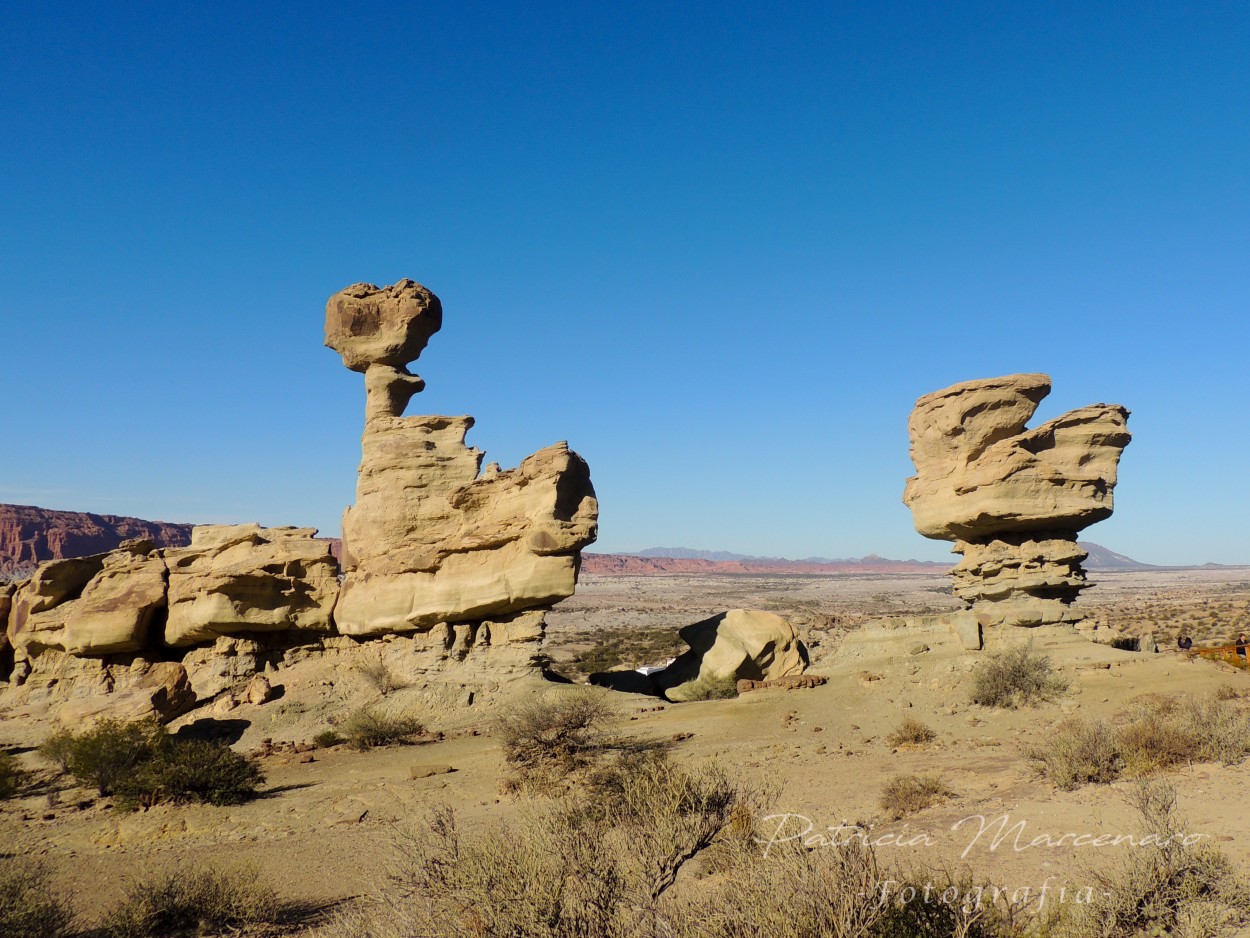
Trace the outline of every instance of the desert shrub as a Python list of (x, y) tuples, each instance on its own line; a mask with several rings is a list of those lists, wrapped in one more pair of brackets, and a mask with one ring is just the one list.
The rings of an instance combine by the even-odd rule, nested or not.
[(0, 935), (28, 938), (59, 938), (68, 934), (74, 915), (51, 884), (47, 867), (40, 862), (26, 857), (0, 857)]
[(313, 738), (313, 744), (318, 748), (330, 748), (345, 742), (344, 738), (338, 731), (331, 729), (327, 729), (316, 734)]
[(83, 784), (95, 786), (101, 795), (111, 795), (118, 785), (134, 774), (139, 765), (154, 758), (166, 734), (154, 718), (141, 721), (102, 720), (93, 727), (76, 734), (69, 730), (64, 730), (52, 736), (40, 749), (41, 754), (67, 771)]
[(1102, 721), (1074, 720), (1064, 721), (1044, 743), (1030, 748), (1027, 753), (1037, 764), (1042, 773), (1061, 789), (1072, 790), (1088, 783), (1106, 783), (1115, 780), (1122, 770), (1123, 763), (1114, 728)]
[(973, 703), (989, 707), (1011, 708), (1034, 705), (1052, 699), (1065, 691), (1069, 683), (1055, 674), (1049, 658), (1034, 651), (1030, 642), (1012, 648), (989, 653), (971, 672), (971, 699)]
[(385, 712), (375, 707), (365, 706), (354, 711), (338, 726), (338, 731), (350, 747), (361, 751), (374, 748), (407, 744), (415, 737), (425, 734), (425, 728), (422, 722), (415, 717)]
[(1232, 684), (1225, 684), (1218, 687), (1214, 694), (1217, 699), (1223, 701), (1235, 700), (1241, 698), (1241, 694)]
[(380, 659), (363, 663), (356, 665), (357, 671), (369, 686), (382, 696), (386, 696), (393, 692), (411, 686), (412, 682), (399, 674), (384, 661)]
[(242, 927), (274, 922), (278, 919), (279, 905), (273, 892), (259, 880), (255, 871), (245, 869), (226, 871), (204, 867), (163, 872), (131, 883), (121, 901), (105, 918), (104, 931), (108, 938), (159, 938), (179, 934), (214, 936), (235, 932)]
[(1042, 744), (1026, 751), (1052, 783), (1069, 791), (1088, 783), (1110, 783), (1123, 775), (1142, 776), (1162, 769), (1203, 761), (1217, 761), (1236, 765), (1250, 755), (1250, 715), (1227, 701), (1214, 697), (1191, 699), (1141, 697), (1136, 708), (1120, 715), (1116, 726), (1099, 721), (1067, 720)]
[(1183, 822), (1176, 813), (1176, 791), (1171, 786), (1152, 781), (1140, 781), (1128, 795), (1142, 820), (1145, 834), (1153, 835), (1152, 843), (1137, 846), (1124, 853), (1109, 867), (1086, 871), (1095, 886), (1091, 903), (1073, 906), (1060, 934), (1070, 938), (1097, 935), (1103, 938), (1131, 938), (1139, 935), (1164, 934), (1205, 938), (1226, 934), (1250, 921), (1250, 886), (1223, 852), (1211, 846), (1186, 841)]
[(16, 757), (8, 752), (0, 751), (0, 800), (4, 800), (12, 797), (25, 787), (28, 777), (27, 773), (21, 768)]
[(570, 776), (589, 767), (605, 755), (622, 748), (623, 741), (608, 731), (617, 714), (599, 695), (579, 692), (526, 704), (500, 719), (496, 727), (505, 759), (512, 770), (504, 785), (513, 790), (541, 788), (558, 791)]
[(743, 792), (716, 765), (686, 769), (655, 756), (631, 763), (632, 772), (621, 772), (612, 800), (619, 813), (584, 798), (546, 802), (539, 809), (522, 812), (518, 818), (468, 837), (462, 834), (449, 807), (434, 808), (423, 824), (396, 836), (397, 866), (376, 910), (347, 910), (329, 934), (367, 938), (428, 934), (448, 938), (490, 935), (542, 938), (609, 938), (658, 933), (666, 897), (684, 866), (702, 853), (733, 824)]
[(886, 737), (887, 743), (892, 746), (899, 746), (907, 744), (922, 744), (931, 741), (936, 738), (936, 733), (928, 726), (913, 716), (907, 715), (903, 719), (898, 727)]
[(114, 795), (119, 808), (130, 809), (166, 801), (173, 802), (199, 801), (222, 805), (241, 803), (254, 795), (264, 776), (255, 763), (224, 745), (200, 740), (172, 737), (153, 719), (129, 723), (107, 720), (77, 735), (66, 730), (51, 737), (40, 749), (42, 756), (61, 766), (82, 783), (95, 786), (101, 795)]
[(624, 666), (631, 667), (659, 662), (679, 655), (686, 646), (674, 628), (648, 628), (644, 629), (624, 629), (607, 636), (596, 634), (594, 642), (590, 648), (578, 652), (560, 666), (570, 671), (586, 675), (613, 670)]
[(730, 699), (738, 697), (737, 680), (732, 677), (703, 677), (683, 686), (681, 699), (688, 702), (710, 700)]
[(883, 788), (879, 803), (883, 810), (893, 819), (898, 819), (925, 809), (954, 794), (939, 777), (931, 775), (922, 776), (912, 775), (895, 775), (887, 781)]

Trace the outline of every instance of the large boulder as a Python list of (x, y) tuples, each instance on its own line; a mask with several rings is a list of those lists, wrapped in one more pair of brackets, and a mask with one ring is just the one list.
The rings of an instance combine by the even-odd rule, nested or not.
[(666, 668), (651, 675), (652, 683), (671, 701), (697, 699), (708, 685), (734, 685), (740, 680), (763, 682), (801, 674), (805, 671), (809, 661), (808, 653), (792, 625), (781, 616), (763, 611), (735, 609), (682, 628), (678, 633), (691, 648)]
[(1037, 625), (1079, 621), (1082, 617), (1070, 604), (1087, 584), (1081, 562), (1087, 554), (1076, 544), (1077, 531), (1112, 514), (1119, 459), (1130, 438), (1126, 426), (1129, 412), (1120, 405), (1098, 404), (1076, 409), (1029, 431), (1025, 426), (1052, 385), (1044, 374), (1019, 374), (958, 384), (919, 398), (909, 420), (912, 459), (918, 472), (906, 482), (904, 501), (912, 511), (916, 529), (928, 538), (951, 540), (963, 559), (953, 570), (955, 594), (968, 601), (980, 625)]
[(257, 524), (196, 526), (190, 547), (164, 552), (169, 572), (169, 611), (164, 638), (167, 645), (178, 647), (215, 641), (219, 636), (242, 633), (296, 630), (311, 633), (331, 632), (331, 612), (338, 593), (338, 567), (327, 541), (316, 538), (315, 528), (263, 528)]
[(48, 562), (37, 569), (34, 575), (17, 590), (9, 620), (9, 638), (20, 657), (28, 657), (46, 648), (74, 655), (102, 655), (139, 651), (147, 644), (150, 626), (165, 602), (165, 564), (149, 541), (131, 541), (109, 554)]

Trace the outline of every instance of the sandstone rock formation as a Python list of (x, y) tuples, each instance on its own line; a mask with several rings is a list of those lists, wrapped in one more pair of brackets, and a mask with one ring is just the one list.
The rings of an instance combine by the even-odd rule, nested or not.
[[(465, 444), (466, 433), (473, 425), (472, 417), (402, 416), (405, 405), (424, 383), (406, 369), (441, 325), (441, 304), (427, 289), (406, 279), (388, 288), (357, 284), (329, 298), (326, 316), (326, 345), (340, 352), (347, 367), (365, 373), (367, 404), (356, 503), (345, 513), (343, 525), (344, 582), (334, 616), (341, 633), (369, 637), (389, 633), (445, 631), (448, 625), (494, 620), (493, 641), (510, 632), (506, 620), (528, 610), (542, 610), (574, 592), (580, 549), (595, 540), (598, 510), (586, 463), (562, 442), (527, 457), (516, 470), (502, 471), (494, 463), (482, 471), (482, 452)], [(486, 637), (468, 629), (466, 639), (477, 643)]]
[(963, 559), (953, 570), (955, 594), (967, 601), (981, 627), (1000, 625), (1030, 626), (1078, 621), (1083, 617), (1069, 605), (1087, 584), (1081, 562), (1087, 554), (1075, 543), (1078, 531), (1111, 515), (1119, 456), (1131, 438), (1125, 426), (1130, 412), (1118, 405), (1097, 404), (1071, 411), (1030, 431), (1025, 426), (1052, 385), (1045, 374), (1023, 374), (961, 383), (918, 399), (909, 421), (911, 454), (918, 473), (907, 481), (903, 502), (911, 508), (917, 531), (930, 538), (951, 540)]
[[(407, 368), (442, 324), (439, 298), (409, 279), (385, 288), (359, 283), (331, 297), (326, 309), (325, 341), (365, 378), (367, 405), (357, 503), (345, 513), (343, 545), (317, 538), (315, 529), (227, 525), (197, 526), (186, 534), (154, 526), (165, 546), (150, 538), (128, 540), (108, 552), (50, 560), (16, 583), (0, 585), (0, 678), (6, 706), (37, 706), (55, 698), (79, 701), (66, 713), (79, 720), (105, 713), (176, 715), (197, 701), (215, 699), (222, 712), (246, 702), (256, 707), (278, 692), (260, 672), (316, 654), (351, 655), (362, 638), (384, 638), (375, 659), (407, 684), (438, 684), (433, 697), (472, 701), (475, 689), (517, 672), (536, 675), (546, 608), (574, 592), (581, 549), (596, 537), (597, 506), (586, 463), (562, 442), (541, 450), (508, 472), (492, 464), (482, 471), (482, 453), (464, 444), (472, 417), (403, 417), (404, 407), (424, 383)], [(21, 525), (10, 537), (15, 560), (40, 559), (39, 537)], [(61, 552), (76, 547), (63, 537), (53, 547)], [(341, 577), (335, 548), (341, 548), (345, 576)]]
[(691, 648), (665, 669), (650, 675), (653, 684), (668, 700), (677, 701), (696, 699), (703, 687), (742, 681), (765, 682), (802, 674), (808, 664), (808, 654), (795, 629), (782, 616), (762, 611), (735, 609), (680, 629), (679, 634)]
[(125, 540), (150, 539), (157, 547), (175, 547), (189, 545), (191, 525), (147, 521), (135, 518), (46, 509), (37, 507), (3, 504), (0, 508), (0, 574), (29, 569), (45, 561), (99, 554), (118, 548)]

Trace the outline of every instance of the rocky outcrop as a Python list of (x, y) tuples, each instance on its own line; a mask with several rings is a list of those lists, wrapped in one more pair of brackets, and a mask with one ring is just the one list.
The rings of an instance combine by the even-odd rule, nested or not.
[(190, 543), (191, 525), (147, 521), (135, 518), (46, 509), (30, 506), (0, 504), (0, 574), (18, 570), (28, 570), (45, 561), (100, 554), (118, 548), (125, 541), (135, 539), (149, 540), (158, 547), (180, 547)]
[(1086, 553), (1075, 543), (1078, 531), (1111, 515), (1119, 457), (1131, 438), (1126, 428), (1129, 412), (1120, 405), (1099, 404), (1073, 410), (1030, 431), (1025, 426), (1052, 385), (1045, 374), (1021, 374), (958, 384), (918, 399), (909, 421), (912, 459), (918, 472), (906, 484), (904, 501), (912, 511), (917, 531), (930, 538), (950, 540), (963, 559), (953, 570), (955, 594), (966, 601), (981, 627), (1000, 625), (1034, 626), (1082, 620), (1071, 603), (1088, 584), (1081, 563)]
[(408, 401), (425, 383), (406, 368), (441, 325), (441, 306), (434, 294), (407, 279), (388, 288), (357, 283), (329, 299), (326, 315), (326, 345), (340, 352), (347, 367), (365, 374), (367, 404), (356, 503), (345, 513), (343, 525), (344, 583), (334, 615), (339, 631), (356, 636), (432, 631), (463, 624), (474, 642), (486, 638), (472, 624), (544, 609), (574, 592), (581, 548), (593, 542), (597, 527), (597, 506), (586, 463), (562, 442), (527, 457), (516, 470), (503, 471), (494, 463), (482, 469), (483, 452), (464, 443), (473, 418), (462, 416), (402, 416)]
[(168, 618), (164, 636), (166, 645), (179, 647), (210, 642), (223, 635), (293, 630), (324, 634), (332, 631), (331, 612), (338, 593), (338, 567), (327, 541), (316, 538), (315, 528), (264, 528), (252, 525), (201, 526), (194, 529), (190, 548), (164, 552), (169, 575)]
[(739, 681), (766, 682), (803, 674), (808, 664), (808, 654), (795, 629), (781, 616), (763, 611), (736, 609), (679, 629), (679, 635), (691, 647), (666, 668), (650, 675), (651, 682), (662, 695), (673, 702), (697, 699), (707, 687), (735, 683)]

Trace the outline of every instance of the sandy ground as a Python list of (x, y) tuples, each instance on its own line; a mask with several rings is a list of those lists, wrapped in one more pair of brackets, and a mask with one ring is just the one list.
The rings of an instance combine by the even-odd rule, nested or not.
[[(743, 778), (774, 790), (777, 837), (859, 822), (883, 839), (886, 860), (964, 866), (1013, 888), (1089, 878), (1082, 868), (1110, 859), (1116, 848), (1027, 845), (1042, 835), (1135, 833), (1135, 821), (1124, 800), (1127, 783), (1060, 793), (1035, 774), (1024, 752), (1072, 714), (1112, 716), (1140, 694), (1205, 694), (1225, 685), (1250, 695), (1250, 675), (1216, 663), (1190, 660), (1173, 652), (1169, 629), (1186, 616), (1212, 622), (1213, 633), (1233, 624), (1250, 599), (1250, 570), (1106, 574), (1082, 602), (1121, 624), (1149, 625), (1165, 644), (1158, 655), (1119, 651), (1062, 633), (1038, 633), (1037, 642), (1073, 684), (1069, 694), (1036, 709), (996, 712), (967, 703), (967, 673), (977, 658), (941, 636), (920, 636), (928, 650), (911, 655), (915, 636), (868, 641), (862, 623), (877, 616), (937, 612), (957, 608), (943, 576), (586, 577), (575, 596), (550, 617), (548, 645), (555, 662), (590, 641), (638, 628), (674, 628), (732, 607), (762, 608), (793, 616), (813, 643), (813, 671), (830, 682), (809, 690), (754, 692), (733, 700), (675, 704), (594, 688), (614, 702), (628, 731), (657, 738), (692, 733), (673, 750), (679, 760), (719, 759)], [(383, 883), (393, 831), (439, 801), (455, 806), (469, 829), (517, 811), (517, 800), (501, 794), (502, 757), (491, 731), (492, 711), (457, 720), (458, 735), (440, 742), (360, 753), (338, 748), (317, 751), (311, 763), (292, 752), (265, 758), (266, 795), (240, 807), (160, 807), (127, 815), (47, 772), (38, 792), (0, 805), (0, 834), (12, 849), (48, 857), (88, 922), (119, 895), (131, 878), (154, 869), (205, 861), (252, 864), (286, 898), (315, 908), (367, 893)], [(1250, 872), (1250, 774), (1241, 766), (1197, 765), (1170, 773), (1191, 831), (1220, 846)], [(902, 821), (887, 820), (877, 803), (884, 780), (898, 773), (937, 773), (956, 794), (951, 800)], [(906, 713), (935, 729), (938, 739), (922, 746), (892, 747), (885, 739)], [(582, 691), (534, 679), (517, 683), (511, 700)], [(318, 675), (310, 672), (288, 683), (287, 706), (318, 693)], [(263, 712), (280, 702), (235, 710), (237, 719), (262, 721), (281, 740), (281, 721)], [(30, 740), (30, 734), (0, 718), (0, 744)], [(454, 772), (413, 780), (411, 767), (452, 765)], [(995, 850), (979, 819), (1011, 830)], [(41, 764), (28, 749), (20, 757), (33, 769)]]

